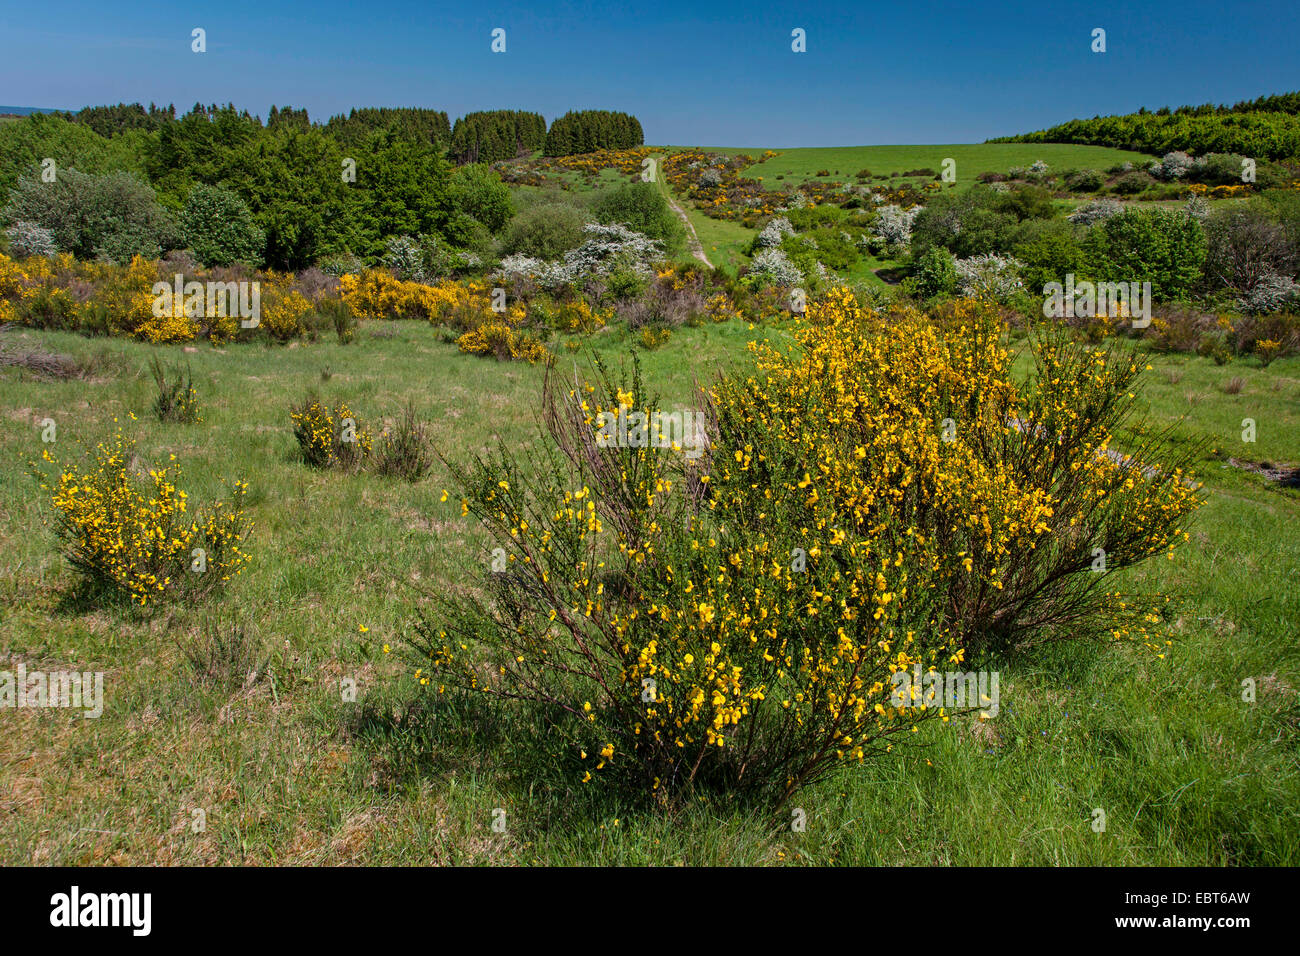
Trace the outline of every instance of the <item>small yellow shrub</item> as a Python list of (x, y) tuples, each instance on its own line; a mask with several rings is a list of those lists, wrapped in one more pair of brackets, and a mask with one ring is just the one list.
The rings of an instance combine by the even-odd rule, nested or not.
[(141, 476), (129, 470), (136, 445), (118, 429), (110, 440), (99, 444), (85, 464), (61, 464), (48, 449), (42, 458), (57, 471), (52, 477), (37, 468), (42, 489), (48, 493), (57, 515), (57, 531), (69, 564), (88, 584), (126, 594), (141, 607), (174, 594), (190, 597), (216, 590), (241, 573), (249, 558), (243, 547), (251, 529), (242, 506), (248, 483), (236, 481), (231, 501), (216, 503), (209, 514), (190, 517), (188, 494), (177, 486), (182, 472), (174, 454), (166, 465)]
[(290, 416), (294, 426), (294, 434), (307, 464), (317, 468), (356, 468), (370, 455), (373, 442), (371, 434), (356, 417), (346, 402), (339, 402), (333, 411), (318, 399), (310, 398), (291, 410)]

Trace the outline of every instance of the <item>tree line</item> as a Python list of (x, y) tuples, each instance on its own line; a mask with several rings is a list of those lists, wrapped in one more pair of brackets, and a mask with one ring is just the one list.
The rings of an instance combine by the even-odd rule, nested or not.
[(1232, 153), (1269, 160), (1293, 160), (1300, 156), (1300, 92), (1263, 97), (1227, 106), (1206, 104), (1199, 106), (1166, 107), (1152, 112), (1144, 109), (1132, 114), (1077, 119), (1040, 131), (994, 139), (989, 142), (1066, 143), (1103, 146), (1139, 151), (1159, 155), (1174, 151), (1183, 151), (1200, 155), (1211, 153)]
[(560, 156), (587, 153), (602, 149), (627, 149), (645, 144), (643, 130), (636, 117), (626, 113), (600, 110), (588, 110), (568, 113), (552, 122), (546, 137), (544, 154), (548, 156)]
[[(120, 104), (67, 113), (36, 114), (0, 125), (0, 219), (47, 227), (69, 247), (117, 258), (203, 244), (200, 236), (186, 236), (183, 224), (233, 221), (230, 248), (258, 250), (257, 260), (278, 269), (299, 269), (323, 259), (354, 256), (373, 262), (382, 255), (390, 237), (426, 235), (451, 247), (472, 251), (486, 246), (510, 215), (509, 191), (487, 164), (543, 149), (550, 141), (542, 115), (508, 110), (472, 113), (450, 126), (446, 112), (414, 108), (364, 108), (314, 123), (304, 108), (272, 107), (266, 121), (234, 106), (198, 105), (179, 117), (175, 108)], [(640, 124), (628, 114), (570, 113), (555, 122), (578, 149), (640, 144)]]

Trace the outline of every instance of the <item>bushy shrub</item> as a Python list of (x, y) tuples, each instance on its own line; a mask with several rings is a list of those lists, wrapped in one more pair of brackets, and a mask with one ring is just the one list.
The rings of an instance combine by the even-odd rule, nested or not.
[(156, 356), (150, 361), (150, 369), (157, 391), (152, 408), (153, 415), (162, 423), (198, 424), (203, 420), (199, 416), (197, 391), (193, 385), (192, 374), (187, 366), (183, 375), (178, 368), (173, 373), (164, 368), (160, 358)]
[(284, 342), (297, 338), (306, 330), (307, 318), (312, 310), (312, 304), (305, 296), (289, 285), (290, 277), (268, 272), (266, 279), (261, 281), (261, 303), (259, 327), (274, 339)]
[(1208, 245), (1204, 265), (1206, 278), (1211, 286), (1224, 288), (1238, 296), (1249, 297), (1262, 282), (1292, 275), (1300, 265), (1300, 253), (1287, 229), (1275, 219), (1270, 207), (1255, 204), (1233, 205), (1216, 210), (1202, 221)]
[(1160, 162), (1151, 164), (1148, 171), (1155, 178), (1168, 181), (1181, 179), (1186, 176), (1193, 166), (1193, 161), (1187, 153), (1180, 151), (1175, 151), (1165, 154)]
[(1064, 178), (1064, 184), (1069, 191), (1076, 192), (1095, 192), (1105, 185), (1105, 177), (1101, 172), (1091, 169), (1079, 169), (1067, 173)]
[(549, 353), (543, 344), (533, 335), (515, 328), (502, 319), (494, 319), (485, 322), (457, 338), (457, 344), (461, 351), (471, 354), (496, 357), (500, 361), (516, 359), (533, 364), (546, 361)]
[(1124, 205), (1116, 200), (1105, 198), (1101, 198), (1083, 204), (1067, 217), (1070, 222), (1082, 225), (1089, 226), (1119, 214), (1124, 211)]
[(15, 318), (24, 324), (36, 328), (51, 330), (76, 331), (80, 326), (79, 310), (76, 302), (65, 289), (41, 285), (19, 300), (15, 312)]
[(1290, 277), (1265, 269), (1251, 288), (1237, 300), (1238, 307), (1248, 314), (1262, 314), (1300, 310), (1300, 285)]
[(912, 276), (912, 287), (918, 298), (927, 299), (941, 295), (951, 295), (957, 291), (958, 275), (954, 258), (946, 249), (936, 247), (928, 250), (918, 257)]
[(1255, 346), (1255, 352), (1261, 363), (1262, 367), (1267, 368), (1275, 358), (1279, 356), (1283, 350), (1283, 343), (1278, 340), (1259, 340)]
[(1155, 180), (1146, 172), (1135, 171), (1121, 175), (1111, 187), (1117, 194), (1129, 196), (1138, 194), (1149, 188)]
[(58, 252), (53, 231), (28, 221), (18, 221), (7, 229), (5, 233), (9, 243), (9, 252), (14, 258), (47, 257), (54, 256)]
[(924, 207), (914, 207), (905, 211), (896, 205), (890, 204), (881, 207), (871, 227), (872, 233), (884, 242), (891, 245), (905, 246), (910, 242), (914, 222)]
[(146, 226), (132, 223), (123, 225), (109, 232), (94, 246), (94, 257), (97, 261), (118, 264), (125, 264), (138, 256), (148, 260), (156, 260), (160, 258), (162, 248), (156, 238), (154, 230)]
[(66, 561), (92, 591), (123, 594), (142, 607), (171, 597), (196, 598), (222, 587), (241, 572), (250, 558), (243, 548), (251, 529), (242, 505), (248, 483), (235, 481), (231, 500), (215, 503), (207, 513), (197, 512), (180, 486), (182, 471), (174, 459), (142, 476), (132, 470), (136, 444), (119, 430), (80, 462), (61, 462), (47, 449), (43, 460), (55, 470), (52, 476), (36, 470), (57, 514), (56, 530)]
[(1021, 262), (1021, 276), (1025, 289), (1035, 293), (1042, 291), (1047, 284), (1053, 282), (1065, 283), (1068, 274), (1082, 275), (1085, 267), (1085, 257), (1083, 247), (1070, 229), (1057, 220), (1058, 228), (1048, 229), (1018, 244), (1015, 248), (1015, 258)]
[(113, 261), (128, 261), (136, 252), (155, 259), (159, 249), (175, 248), (179, 243), (170, 216), (157, 201), (153, 189), (146, 183), (125, 172), (91, 175), (71, 168), (60, 170), (54, 182), (46, 183), (35, 176), (20, 178), (11, 191), (3, 215), (8, 221), (26, 221), (50, 230), (60, 251), (69, 252), (81, 259), (93, 259), (102, 252)]
[(780, 247), (805, 276), (821, 275), (826, 269), (847, 270), (859, 261), (860, 255), (851, 238), (846, 239), (842, 231), (834, 228), (822, 228), (814, 231), (786, 237)]
[(318, 268), (326, 275), (337, 278), (347, 274), (358, 274), (364, 269), (364, 263), (356, 256), (350, 253), (340, 253), (322, 258), (318, 264)]
[(1093, 271), (1099, 280), (1150, 282), (1154, 296), (1166, 300), (1186, 298), (1200, 279), (1206, 248), (1206, 240), (1200, 224), (1185, 213), (1157, 208), (1145, 210), (1129, 210), (1104, 220), (1089, 231), (1085, 245)]
[(919, 252), (939, 245), (961, 258), (992, 252), (1007, 252), (1011, 246), (1018, 216), (1007, 208), (1012, 192), (1000, 193), (990, 187), (977, 185), (963, 193), (943, 193), (935, 196), (917, 216), (912, 228), (912, 244)]
[(1014, 386), (1002, 328), (990, 311), (965, 304), (932, 319), (913, 312), (884, 321), (839, 290), (813, 306), (791, 349), (757, 345), (758, 375), (723, 378), (708, 394), (706, 440), (662, 417), (639, 375), (562, 387), (549, 376), (542, 406), (553, 445), (524, 462), (509, 451), (452, 468), (462, 511), (480, 521), (503, 557), (489, 581), (494, 599), (434, 595), (437, 611), (415, 623), (416, 680), (433, 692), (463, 689), (511, 708), (527, 701), (545, 712), (558, 761), (584, 782), (596, 780), (669, 803), (702, 789), (757, 792), (778, 803), (841, 763), (887, 752), (922, 721), (944, 713), (915, 696), (894, 697), (896, 673), (938, 671), (984, 651), (1046, 641), (1116, 636), (1157, 644), (1150, 627), (1155, 600), (1117, 591), (1113, 577), (1092, 571), (1100, 547), (1111, 571), (1169, 552), (1198, 500), (1161, 436), (1130, 446), (1131, 459), (1111, 451), (1112, 438), (1133, 407), (1129, 396), (1140, 367), (1123, 351), (1097, 353), (1066, 341), (1035, 340), (1038, 375), (1026, 389)]
[(510, 190), (501, 180), (499, 175), (489, 167), (475, 162), (458, 168), (450, 180), (450, 194), (453, 208), (482, 224), (492, 233), (499, 232), (515, 213)]
[(663, 242), (667, 249), (672, 250), (681, 246), (685, 236), (683, 225), (655, 184), (638, 182), (620, 186), (599, 195), (593, 209), (596, 220), (604, 224), (620, 224), (635, 232)]
[(653, 276), (655, 264), (663, 261), (665, 254), (663, 243), (632, 231), (622, 224), (605, 225), (593, 223), (583, 227), (584, 242), (567, 253), (560, 262), (545, 262), (525, 256), (512, 256), (502, 260), (501, 275), (505, 278), (530, 278), (546, 288), (578, 284), (593, 277), (602, 278), (627, 270), (646, 278)]
[(1245, 156), (1229, 153), (1212, 153), (1197, 158), (1191, 165), (1185, 174), (1188, 181), (1202, 183), (1212, 186), (1219, 185), (1239, 185), (1243, 183), (1244, 162)]
[(192, 188), (180, 218), (180, 231), (183, 242), (205, 266), (224, 266), (239, 262), (257, 266), (262, 263), (265, 235), (241, 197), (228, 189), (199, 183)]
[(959, 260), (955, 264), (956, 275), (963, 295), (996, 302), (1005, 303), (1024, 287), (1020, 278), (1022, 265), (1016, 258), (988, 254)]
[(757, 280), (767, 282), (779, 286), (796, 286), (806, 279), (799, 267), (793, 263), (783, 250), (778, 248), (763, 250), (752, 257), (747, 274)]
[(571, 205), (558, 203), (545, 203), (529, 207), (514, 217), (505, 228), (501, 243), (501, 252), (507, 256), (523, 256), (540, 260), (557, 260), (582, 243), (585, 217), (581, 210)]
[(432, 280), (426, 268), (423, 249), (416, 240), (408, 236), (392, 236), (388, 241), (382, 265), (400, 280), (427, 284)]
[(370, 456), (373, 442), (371, 434), (354, 414), (346, 402), (339, 402), (333, 410), (316, 398), (310, 396), (289, 411), (294, 428), (294, 436), (307, 464), (318, 469), (356, 469)]
[(401, 411), (395, 423), (382, 433), (375, 459), (375, 471), (381, 475), (400, 478), (409, 482), (416, 482), (426, 477), (432, 466), (432, 453), (427, 426), (418, 416), (412, 404), (408, 403)]
[(783, 216), (778, 216), (769, 221), (753, 242), (751, 251), (760, 250), (779, 247), (785, 237), (795, 235), (795, 230), (789, 219)]

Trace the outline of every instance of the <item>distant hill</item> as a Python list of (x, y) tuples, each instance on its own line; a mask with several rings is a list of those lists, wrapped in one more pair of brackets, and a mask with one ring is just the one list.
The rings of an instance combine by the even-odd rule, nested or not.
[(51, 113), (60, 112), (59, 110), (48, 108), (30, 107), (8, 106), (0, 105), (0, 115), (21, 116), (29, 115), (35, 113)]

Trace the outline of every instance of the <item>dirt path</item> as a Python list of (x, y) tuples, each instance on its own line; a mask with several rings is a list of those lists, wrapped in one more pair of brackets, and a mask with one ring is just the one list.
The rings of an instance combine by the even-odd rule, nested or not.
[(692, 223), (684, 210), (676, 201), (666, 182), (659, 174), (662, 170), (664, 157), (656, 155), (655, 159), (656, 179), (660, 189), (671, 207), (686, 227), (688, 234), (688, 245), (694, 257), (708, 267), (713, 269), (713, 265), (707, 257)]

